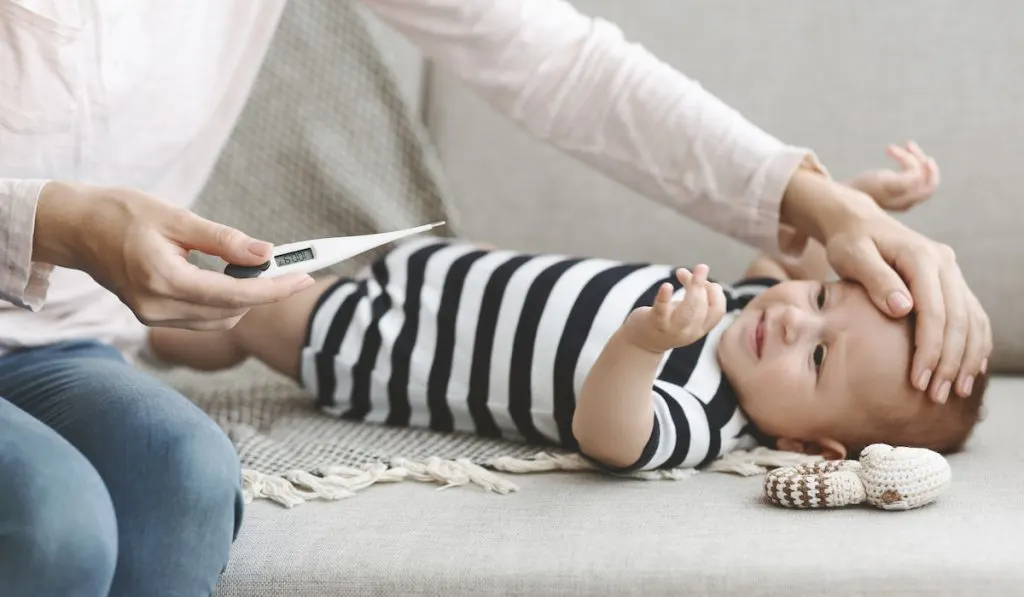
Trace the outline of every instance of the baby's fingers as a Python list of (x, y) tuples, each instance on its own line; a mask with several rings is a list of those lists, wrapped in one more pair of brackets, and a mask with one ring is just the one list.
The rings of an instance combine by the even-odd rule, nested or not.
[(931, 176), (930, 180), (932, 184), (932, 188), (936, 188), (939, 186), (939, 182), (942, 180), (942, 176), (939, 172), (939, 166), (937, 162), (936, 164), (935, 158), (928, 158), (928, 171)]
[(684, 283), (685, 289), (684, 299), (677, 305), (673, 314), (672, 323), (676, 329), (682, 329), (691, 324), (700, 325), (707, 311), (708, 299), (705, 288), (707, 279), (708, 267), (702, 264), (697, 266), (688, 282)]
[(904, 170), (913, 171), (922, 169), (922, 161), (908, 149), (894, 145), (890, 145), (887, 150), (887, 154), (895, 160), (902, 166)]
[(706, 330), (709, 330), (718, 324), (725, 313), (727, 303), (722, 287), (716, 283), (712, 283), (707, 286), (708, 310), (705, 321)]
[(673, 294), (673, 286), (667, 282), (660, 285), (652, 306), (652, 314), (655, 321), (664, 324), (668, 322), (671, 312), (671, 301)]
[(688, 287), (688, 285), (695, 275), (686, 268), (678, 268), (675, 273), (678, 280), (684, 287)]

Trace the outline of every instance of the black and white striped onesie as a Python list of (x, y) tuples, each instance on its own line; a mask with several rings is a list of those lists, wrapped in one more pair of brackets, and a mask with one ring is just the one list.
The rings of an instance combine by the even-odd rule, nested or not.
[[(482, 249), (470, 243), (423, 237), (399, 245), (357, 278), (339, 280), (321, 296), (311, 317), (301, 363), (302, 382), (327, 412), (354, 420), (455, 431), (553, 444), (578, 451), (571, 427), (576, 395), (603, 347), (633, 309), (651, 304), (660, 283), (672, 282), (680, 299), (683, 293), (672, 266), (624, 263), (609, 260)], [(656, 419), (652, 436), (641, 458), (627, 470), (701, 466), (731, 450), (756, 444), (734, 393), (720, 369), (714, 349), (721, 334), (750, 299), (770, 285), (772, 281), (750, 280), (725, 288), (727, 312), (721, 323), (703, 340), (666, 354), (652, 391)]]

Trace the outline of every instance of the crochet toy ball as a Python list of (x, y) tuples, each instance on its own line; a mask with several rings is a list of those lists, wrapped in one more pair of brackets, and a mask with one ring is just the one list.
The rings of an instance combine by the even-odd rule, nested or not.
[(909, 510), (932, 503), (948, 488), (951, 478), (951, 470), (945, 458), (936, 452), (920, 448), (894, 447), (884, 444), (875, 444), (863, 449), (859, 460), (824, 461), (778, 468), (768, 473), (765, 478), (764, 491), (770, 501), (782, 507), (807, 509), (814, 508), (832, 508), (864, 503), (886, 510)]

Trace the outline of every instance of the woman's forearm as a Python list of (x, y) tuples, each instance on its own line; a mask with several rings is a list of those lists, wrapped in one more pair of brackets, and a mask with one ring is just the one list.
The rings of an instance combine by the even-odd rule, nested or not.
[(663, 355), (639, 347), (629, 341), (621, 328), (610, 339), (586, 377), (578, 398), (573, 420), (573, 433), (583, 453), (611, 467), (625, 467), (636, 463), (651, 436), (654, 416), (652, 397), (652, 387)]
[(670, 206), (711, 228), (773, 253), (778, 247), (780, 201), (792, 174), (805, 159), (816, 162), (808, 150), (789, 146), (763, 131), (685, 75), (658, 59), (640, 45), (627, 42), (618, 28), (605, 21), (580, 14), (569, 2), (558, 0), (362, 0), (367, 6), (504, 114), (540, 138), (642, 194)]
[(849, 228), (852, 220), (862, 219), (866, 220), (878, 215), (881, 210), (875, 201), (862, 191), (840, 183), (819, 173), (806, 169), (801, 169), (794, 174), (783, 196), (780, 213), (781, 223), (802, 231), (809, 237), (824, 243), (838, 231)]

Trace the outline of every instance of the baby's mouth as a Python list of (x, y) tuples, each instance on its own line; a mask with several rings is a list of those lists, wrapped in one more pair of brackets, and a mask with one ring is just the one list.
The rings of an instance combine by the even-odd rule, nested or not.
[(756, 355), (758, 359), (761, 359), (763, 351), (765, 324), (765, 313), (762, 312), (755, 328), (755, 341)]

